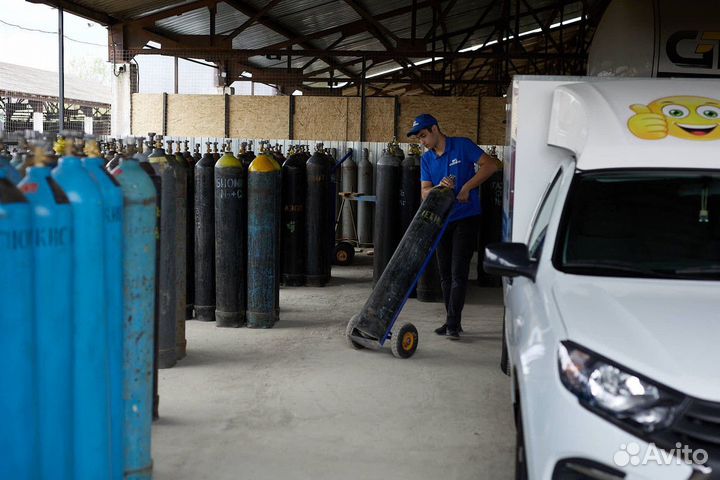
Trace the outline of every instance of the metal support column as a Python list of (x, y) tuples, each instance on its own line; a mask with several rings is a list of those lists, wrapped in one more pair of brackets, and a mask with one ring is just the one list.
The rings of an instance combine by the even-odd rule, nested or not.
[(58, 31), (59, 53), (59, 86), (58, 105), (59, 111), (58, 115), (59, 119), (59, 131), (64, 130), (64, 116), (65, 112), (64, 103), (65, 99), (64, 90), (64, 17), (64, 11), (62, 7), (58, 7)]

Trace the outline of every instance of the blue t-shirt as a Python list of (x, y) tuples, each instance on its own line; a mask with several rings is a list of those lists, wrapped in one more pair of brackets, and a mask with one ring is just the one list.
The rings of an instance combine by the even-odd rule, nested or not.
[[(455, 191), (456, 195), (460, 193), (461, 187), (475, 175), (475, 165), (483, 154), (483, 150), (468, 138), (460, 137), (446, 137), (445, 151), (441, 156), (437, 156), (434, 150), (429, 150), (422, 155), (421, 162), (421, 181), (428, 181), (437, 186), (444, 177), (451, 175), (456, 176)], [(450, 217), (450, 222), (481, 214), (479, 187), (470, 191), (468, 203), (456, 202)]]

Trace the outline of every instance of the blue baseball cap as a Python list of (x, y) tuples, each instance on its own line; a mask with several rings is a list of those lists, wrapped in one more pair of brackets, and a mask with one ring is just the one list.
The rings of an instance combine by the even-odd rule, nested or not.
[(430, 129), (434, 125), (438, 125), (438, 121), (432, 115), (428, 114), (421, 114), (415, 118), (411, 130), (407, 134), (407, 138), (418, 134), (421, 130), (426, 129)]

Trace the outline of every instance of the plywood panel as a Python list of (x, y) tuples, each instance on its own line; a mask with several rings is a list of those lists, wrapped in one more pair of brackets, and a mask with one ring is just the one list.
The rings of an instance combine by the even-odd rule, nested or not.
[(315, 139), (334, 140), (346, 140), (348, 136), (348, 99), (341, 97), (312, 97), (298, 96), (296, 99), (294, 121), (294, 138), (300, 140), (311, 140)]
[(229, 112), (230, 118), (230, 136), (236, 138), (261, 138), (268, 139), (275, 138), (282, 139), (289, 138), (290, 97), (286, 96), (231, 96)]
[(506, 141), (506, 99), (501, 97), (482, 97), (480, 107), (480, 126), (479, 143), (485, 145), (505, 145)]
[(434, 116), (438, 121), (441, 129), (445, 135), (467, 137), (476, 141), (477, 133), (477, 124), (478, 102), (477, 97), (443, 97), (421, 96), (402, 96), (400, 100), (401, 111), (398, 129), (399, 134), (402, 138), (411, 128), (414, 119), (418, 114), (428, 113)]
[(392, 138), (394, 134), (395, 124), (395, 99), (392, 97), (385, 98), (379, 97), (366, 97), (366, 141), (373, 142), (389, 142)]
[(148, 94), (134, 93), (132, 96), (132, 107), (131, 130), (133, 135), (145, 135), (149, 132), (161, 133), (163, 126), (163, 94)]
[(347, 121), (348, 127), (346, 140), (351, 141), (360, 141), (361, 113), (361, 97), (347, 97), (347, 113), (348, 111)]
[(225, 111), (223, 95), (198, 95), (184, 94), (182, 95), (168, 95), (168, 109), (167, 132), (168, 136), (211, 137), (223, 137), (225, 133)]

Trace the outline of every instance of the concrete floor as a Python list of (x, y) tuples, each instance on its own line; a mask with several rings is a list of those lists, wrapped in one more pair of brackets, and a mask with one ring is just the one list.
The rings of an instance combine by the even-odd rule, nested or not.
[(482, 289), (471, 283), (462, 323), (466, 333), (460, 342), (452, 342), (432, 332), (444, 319), (444, 306), (409, 300), (399, 320), (412, 321), (419, 330), (419, 349), (410, 360), (395, 359), (388, 348), (381, 351), (354, 351), (345, 345), (344, 332), (348, 319), (359, 311), (369, 294), (373, 259), (360, 254), (352, 267), (334, 267), (332, 284), (325, 288), (281, 288), (281, 320), (272, 330), (218, 329), (213, 323), (187, 322), (188, 355), (175, 368), (160, 371), (160, 420), (153, 425), (154, 472), (157, 479), (337, 480), (386, 478), (396, 480), (508, 479), (513, 477), (514, 431), (509, 400), (509, 381), (499, 370), (502, 304), (500, 290)]

